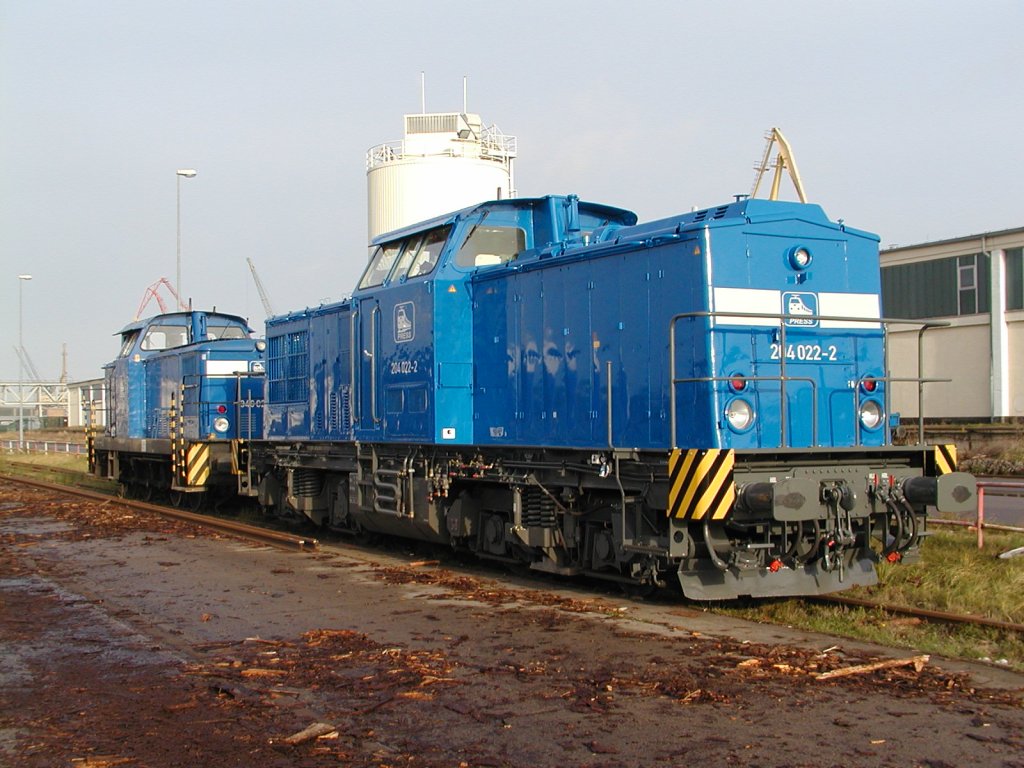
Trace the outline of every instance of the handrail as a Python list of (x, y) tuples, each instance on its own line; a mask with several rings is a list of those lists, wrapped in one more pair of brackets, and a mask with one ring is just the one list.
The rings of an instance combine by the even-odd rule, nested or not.
[[(237, 371), (232, 373), (210, 374), (204, 373), (188, 374), (182, 377), (182, 398), (179, 408), (182, 418), (184, 418), (187, 406), (195, 409), (196, 417), (202, 407), (214, 405), (215, 401), (207, 400), (201, 385), (205, 379), (235, 379), (235, 397), (232, 403), (236, 410), (235, 416), (237, 425), (240, 431), (243, 410), (248, 410), (249, 414), (245, 420), (249, 438), (251, 439), (253, 422), (252, 413), (255, 409), (265, 407), (265, 396), (257, 399), (248, 398), (243, 400), (241, 396), (241, 386), (243, 378), (266, 378), (265, 372), (243, 371)], [(186, 388), (199, 390), (199, 395), (195, 400), (185, 401), (184, 392)], [(169, 407), (155, 409), (158, 413), (171, 411)], [(198, 383), (186, 383), (194, 378)]]
[[(772, 320), (778, 321), (779, 343), (780, 418), (785, 436), (786, 393), (785, 386), (787, 381), (801, 379), (786, 377), (786, 330), (788, 326), (786, 321), (795, 320), (805, 321), (814, 320), (819, 328), (822, 321), (829, 322), (856, 323), (880, 326), (883, 335), (885, 373), (888, 374), (888, 338), (890, 325), (911, 325), (920, 327), (918, 334), (918, 378), (895, 379), (886, 375), (878, 380), (918, 382), (918, 409), (920, 425), (919, 440), (923, 441), (923, 396), (925, 383), (949, 381), (942, 379), (924, 379), (920, 375), (923, 364), (923, 333), (932, 328), (950, 326), (950, 322), (918, 319), (832, 315), (797, 315), (784, 313), (743, 312), (728, 310), (714, 311), (706, 310), (675, 314), (669, 322), (670, 424), (670, 437), (673, 449), (677, 447), (676, 385), (682, 381), (676, 379), (676, 325), (681, 320), (728, 318)], [(890, 411), (889, 389), (885, 390), (885, 410), (887, 416)], [(857, 425), (857, 440), (860, 441), (859, 419)], [(859, 410), (859, 387), (855, 402)]]
[(442, 147), (431, 145), (429, 150), (409, 152), (404, 139), (381, 143), (370, 148), (366, 154), (366, 169), (372, 170), (386, 163), (411, 157), (467, 157), (505, 164), (517, 155), (517, 137), (504, 135), (492, 127), (484, 129), (477, 140), (469, 140), (455, 141)]

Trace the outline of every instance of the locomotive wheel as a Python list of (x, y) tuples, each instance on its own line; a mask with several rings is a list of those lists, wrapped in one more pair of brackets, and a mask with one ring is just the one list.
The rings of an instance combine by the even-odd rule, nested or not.
[(153, 493), (152, 487), (143, 482), (129, 482), (119, 487), (119, 495), (120, 497), (143, 502), (147, 502), (151, 500)]
[(197, 511), (201, 508), (203, 501), (203, 494), (199, 493), (187, 493), (180, 491), (171, 490), (169, 495), (172, 506), (179, 509), (184, 509), (192, 511)]

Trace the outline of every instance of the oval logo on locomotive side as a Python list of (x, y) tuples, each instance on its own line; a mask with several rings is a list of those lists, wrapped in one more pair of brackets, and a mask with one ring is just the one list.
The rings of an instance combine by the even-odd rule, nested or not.
[(415, 307), (413, 302), (403, 302), (396, 305), (394, 309), (394, 339), (396, 343), (409, 342), (415, 338)]
[(819, 323), (818, 318), (818, 298), (815, 293), (805, 292), (783, 292), (782, 297), (782, 313), (787, 316), (784, 323), (788, 326), (805, 327), (817, 327)]

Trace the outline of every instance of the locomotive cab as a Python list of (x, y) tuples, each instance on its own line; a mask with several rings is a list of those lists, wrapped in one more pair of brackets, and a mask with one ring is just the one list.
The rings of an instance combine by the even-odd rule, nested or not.
[(636, 222), (635, 214), (621, 209), (579, 201), (574, 197), (549, 196), (544, 198), (494, 201), (379, 237), (369, 263), (352, 298), (354, 337), (357, 343), (355, 382), (358, 403), (355, 436), (359, 440), (411, 441), (468, 446), (479, 442), (479, 409), (475, 406), (477, 378), (490, 374), (479, 363), (476, 329), (480, 306), (473, 280), (481, 274), (515, 272), (521, 263), (538, 260), (543, 249), (584, 243), (594, 230), (611, 225), (625, 226)]

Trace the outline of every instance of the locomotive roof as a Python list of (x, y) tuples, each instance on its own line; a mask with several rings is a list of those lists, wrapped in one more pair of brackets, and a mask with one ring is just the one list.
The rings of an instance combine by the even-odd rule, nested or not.
[[(451, 223), (478, 210), (499, 207), (515, 207), (522, 208), (541, 205), (552, 199), (567, 199), (565, 195), (549, 195), (540, 197), (524, 198), (512, 198), (487, 201), (429, 219), (379, 235), (370, 242), (374, 246), (446, 224)], [(619, 218), (627, 225), (635, 224), (637, 220), (636, 214), (630, 210), (603, 204), (584, 201), (579, 201), (579, 205), (582, 210), (604, 215), (610, 218)]]
[[(192, 312), (185, 310), (180, 311), (164, 313), (133, 321), (114, 334), (119, 335), (135, 330), (139, 330), (148, 326), (159, 320), (176, 317), (187, 319), (191, 317)], [(240, 316), (216, 311), (192, 310), (202, 312), (209, 318), (222, 318), (239, 323), (250, 332), (253, 332), (246, 319)]]

